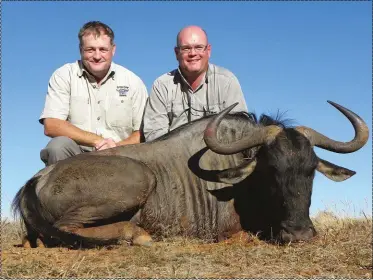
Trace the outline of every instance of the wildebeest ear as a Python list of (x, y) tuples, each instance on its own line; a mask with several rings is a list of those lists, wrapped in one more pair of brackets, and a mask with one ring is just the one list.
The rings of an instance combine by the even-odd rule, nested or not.
[(322, 159), (319, 158), (319, 161), (316, 169), (330, 179), (337, 182), (340, 182), (345, 180), (356, 174), (356, 172), (339, 166)]
[(257, 162), (255, 158), (254, 160), (248, 162), (244, 162), (244, 163), (234, 168), (226, 169), (222, 171), (217, 174), (218, 181), (225, 183), (232, 184), (236, 184), (240, 182), (250, 175), (254, 170)]

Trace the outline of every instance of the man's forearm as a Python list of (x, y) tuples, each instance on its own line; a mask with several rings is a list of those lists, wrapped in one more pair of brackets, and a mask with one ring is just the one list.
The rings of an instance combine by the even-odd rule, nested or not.
[(65, 136), (70, 138), (79, 144), (82, 145), (93, 147), (104, 138), (97, 135), (83, 130), (77, 127), (66, 121), (58, 119), (52, 118), (48, 118), (44, 120), (44, 132), (46, 136), (52, 137)]
[(134, 131), (129, 137), (121, 141), (116, 143), (117, 146), (127, 145), (131, 144), (135, 144), (140, 143), (140, 132), (138, 131)]

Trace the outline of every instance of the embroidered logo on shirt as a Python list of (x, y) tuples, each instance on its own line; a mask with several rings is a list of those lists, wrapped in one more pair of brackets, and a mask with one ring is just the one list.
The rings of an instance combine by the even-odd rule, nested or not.
[(126, 96), (129, 90), (129, 87), (127, 86), (117, 86), (117, 90), (116, 88), (117, 92), (118, 90), (119, 96)]

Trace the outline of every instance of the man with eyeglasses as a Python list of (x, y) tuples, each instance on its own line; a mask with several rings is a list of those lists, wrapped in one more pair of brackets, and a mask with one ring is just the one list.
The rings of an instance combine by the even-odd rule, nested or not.
[(93, 21), (85, 24), (78, 34), (81, 59), (73, 63), (66, 64), (55, 71), (50, 79), (44, 109), (40, 117), (39, 122), (44, 125), (44, 134), (52, 138), (40, 154), (42, 160), (47, 166), (56, 162), (81, 153), (110, 148), (121, 145), (140, 143), (140, 135), (139, 131), (147, 96), (147, 90), (141, 79), (129, 70), (112, 62), (116, 47), (114, 43), (114, 33), (110, 27), (98, 21)]
[(145, 110), (144, 117), (143, 130), (146, 141), (150, 141), (163, 135), (184, 124), (211, 114), (216, 114), (236, 102), (240, 103), (234, 109), (234, 111), (243, 111), (247, 112), (247, 108), (243, 94), (238, 80), (233, 73), (226, 69), (209, 63), (209, 59), (211, 54), (211, 46), (208, 41), (206, 32), (201, 28), (197, 26), (189, 26), (182, 29), (177, 36), (177, 44), (174, 49), (176, 57), (179, 63), (179, 67), (155, 80), (152, 87)]

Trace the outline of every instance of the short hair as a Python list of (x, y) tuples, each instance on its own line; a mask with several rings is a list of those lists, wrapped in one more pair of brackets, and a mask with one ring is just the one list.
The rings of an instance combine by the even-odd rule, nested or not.
[(112, 45), (114, 45), (114, 33), (112, 29), (107, 25), (99, 21), (90, 21), (83, 25), (78, 34), (79, 42), (79, 48), (81, 49), (83, 45), (83, 39), (82, 41), (83, 36), (90, 34), (92, 34), (98, 37), (102, 34), (107, 35), (110, 39), (111, 46)]
[[(185, 27), (181, 29), (178, 33), (176, 39), (176, 45), (178, 48), (179, 44), (179, 38), (180, 34), (185, 28)], [(207, 41), (208, 44), (208, 37), (207, 32), (203, 29), (201, 27), (201, 29), (204, 33), (206, 37)]]

